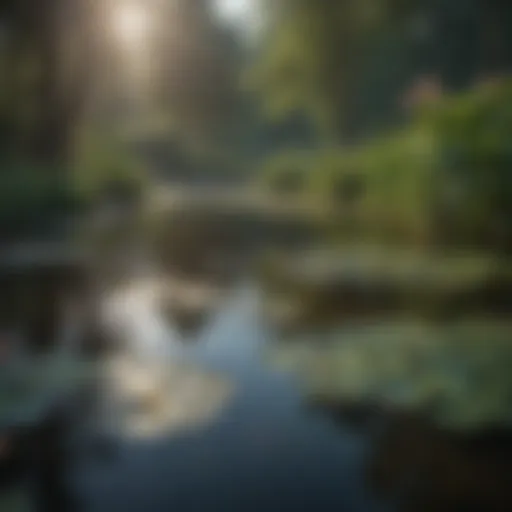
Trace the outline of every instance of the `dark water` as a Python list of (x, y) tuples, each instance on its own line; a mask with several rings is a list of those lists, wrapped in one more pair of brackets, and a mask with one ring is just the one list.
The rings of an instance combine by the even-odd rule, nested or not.
[(182, 428), (169, 435), (164, 432), (153, 436), (120, 440), (114, 457), (109, 463), (78, 467), (76, 473), (77, 493), (83, 497), (83, 509), (90, 511), (111, 511), (178, 510), (182, 511), (339, 510), (382, 510), (368, 491), (364, 476), (367, 448), (365, 438), (347, 429), (341, 429), (322, 415), (306, 412), (297, 382), (289, 375), (273, 371), (262, 362), (263, 349), (273, 338), (259, 317), (257, 292), (249, 287), (243, 287), (221, 307), (208, 327), (194, 344), (174, 352), (171, 356), (185, 362), (190, 371), (208, 372), (224, 379), (231, 389), (230, 397), (218, 412), (193, 429)]
[(121, 341), (118, 351), (99, 363), (98, 391), (87, 410), (78, 403), (75, 421), (49, 421), (31, 442), (36, 448), (29, 477), (24, 479), (24, 495), (31, 497), (35, 510), (72, 512), (217, 511), (371, 511), (390, 510), (419, 511), (512, 511), (512, 435), (503, 425), (464, 434), (441, 429), (410, 413), (388, 410), (371, 403), (308, 402), (305, 383), (298, 373), (280, 369), (268, 358), (268, 350), (277, 344), (277, 335), (261, 315), (262, 297), (256, 285), (243, 284), (221, 299), (200, 332), (183, 341), (172, 322), (162, 316), (148, 285), (135, 282), (118, 294), (108, 316)]

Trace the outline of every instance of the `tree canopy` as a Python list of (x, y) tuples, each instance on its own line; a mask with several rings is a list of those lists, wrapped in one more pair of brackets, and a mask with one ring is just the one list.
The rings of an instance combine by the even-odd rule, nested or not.
[(403, 119), (400, 99), (419, 75), (435, 75), (449, 91), (467, 87), (479, 74), (493, 74), (505, 70), (512, 62), (512, 39), (507, 28), (512, 18), (512, 6), (498, 0), (439, 0), (432, 2), (421, 0), (286, 0), (270, 11), (274, 21), (259, 52), (259, 57), (250, 75), (252, 85), (261, 95), (266, 112), (276, 119), (281, 119), (298, 110), (306, 111), (318, 127), (345, 140), (357, 137)]

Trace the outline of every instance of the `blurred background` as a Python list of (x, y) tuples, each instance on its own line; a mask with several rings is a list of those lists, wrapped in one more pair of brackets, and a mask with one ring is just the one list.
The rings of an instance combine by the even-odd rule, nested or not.
[(0, 0), (0, 510), (48, 512), (177, 511), (437, 511), (512, 511), (512, 78), (512, 3), (499, 0)]

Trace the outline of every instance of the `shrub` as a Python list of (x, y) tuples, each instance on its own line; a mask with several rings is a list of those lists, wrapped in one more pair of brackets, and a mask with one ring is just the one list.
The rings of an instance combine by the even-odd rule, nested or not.
[(63, 217), (76, 212), (83, 206), (82, 199), (66, 175), (60, 170), (43, 168), (39, 166), (15, 164), (10, 163), (0, 167), (0, 236), (4, 239), (16, 238), (55, 230)]
[(307, 159), (298, 157), (297, 153), (289, 152), (277, 156), (264, 168), (264, 179), (280, 189), (290, 190), (290, 172), (297, 173), (307, 179), (302, 185), (304, 193), (316, 198), (318, 203), (335, 205), (347, 218), (337, 226), (342, 231), (348, 228), (362, 235), (416, 244), (467, 245), (503, 250), (512, 250), (512, 143), (510, 137), (512, 129), (512, 81), (506, 81), (477, 86), (466, 93), (443, 97), (418, 109), (408, 126), (355, 147), (325, 149), (309, 154)]
[(266, 163), (260, 173), (260, 184), (262, 188), (279, 194), (288, 195), (293, 195), (300, 194), (306, 191), (307, 181), (307, 176), (310, 169), (310, 156), (307, 152), (295, 151), (290, 151), (278, 155)]
[(146, 185), (145, 175), (142, 166), (134, 156), (130, 154), (128, 150), (110, 137), (102, 137), (98, 135), (88, 137), (83, 143), (73, 169), (73, 181), (76, 188), (90, 205), (104, 199), (122, 200), (127, 199), (136, 199)]

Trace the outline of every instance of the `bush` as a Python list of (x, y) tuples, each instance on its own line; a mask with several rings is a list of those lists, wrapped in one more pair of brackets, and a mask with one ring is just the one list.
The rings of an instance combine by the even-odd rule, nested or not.
[(438, 228), (444, 242), (453, 237), (460, 237), (468, 242), (487, 245), (510, 250), (512, 246), (512, 143), (510, 139), (512, 128), (512, 82), (507, 79), (490, 84), (483, 84), (461, 95), (448, 96), (438, 103), (419, 112), (417, 123), (434, 133), (437, 140), (439, 160), (439, 172), (442, 178), (438, 192), (437, 211), (444, 213), (438, 221)]
[(74, 186), (89, 204), (94, 204), (104, 199), (117, 201), (136, 199), (141, 193), (146, 184), (145, 175), (141, 165), (134, 156), (129, 153), (127, 149), (110, 137), (101, 137), (97, 135), (88, 137), (83, 144), (73, 170), (73, 178)]
[(371, 140), (357, 147), (320, 150), (300, 159), (297, 152), (286, 152), (271, 160), (264, 169), (264, 180), (280, 190), (295, 190), (298, 183), (291, 180), (292, 172), (305, 178), (301, 183), (302, 190), (322, 205), (330, 204), (337, 207), (347, 218), (337, 226), (341, 232), (348, 227), (360, 235), (415, 244), (447, 245), (468, 245), (503, 250), (512, 250), (512, 143), (510, 137), (512, 130), (512, 82), (504, 81), (489, 85), (481, 85), (463, 94), (444, 97), (420, 108), (406, 128)]
[(83, 205), (82, 199), (66, 175), (61, 170), (49, 169), (32, 165), (4, 164), (0, 169), (0, 235), (2, 239), (17, 238), (54, 230), (62, 218), (80, 210)]
[(0, 168), (0, 238), (7, 240), (51, 234), (59, 230), (65, 220), (72, 216), (82, 213), (102, 201), (131, 202), (137, 200), (143, 189), (145, 182), (141, 167), (125, 150), (107, 138), (90, 140), (82, 148), (72, 169), (52, 169), (33, 163), (5, 162)]
[(280, 154), (267, 162), (259, 174), (261, 188), (284, 195), (294, 195), (304, 193), (307, 189), (307, 174), (311, 167), (309, 153), (298, 151), (292, 151)]

